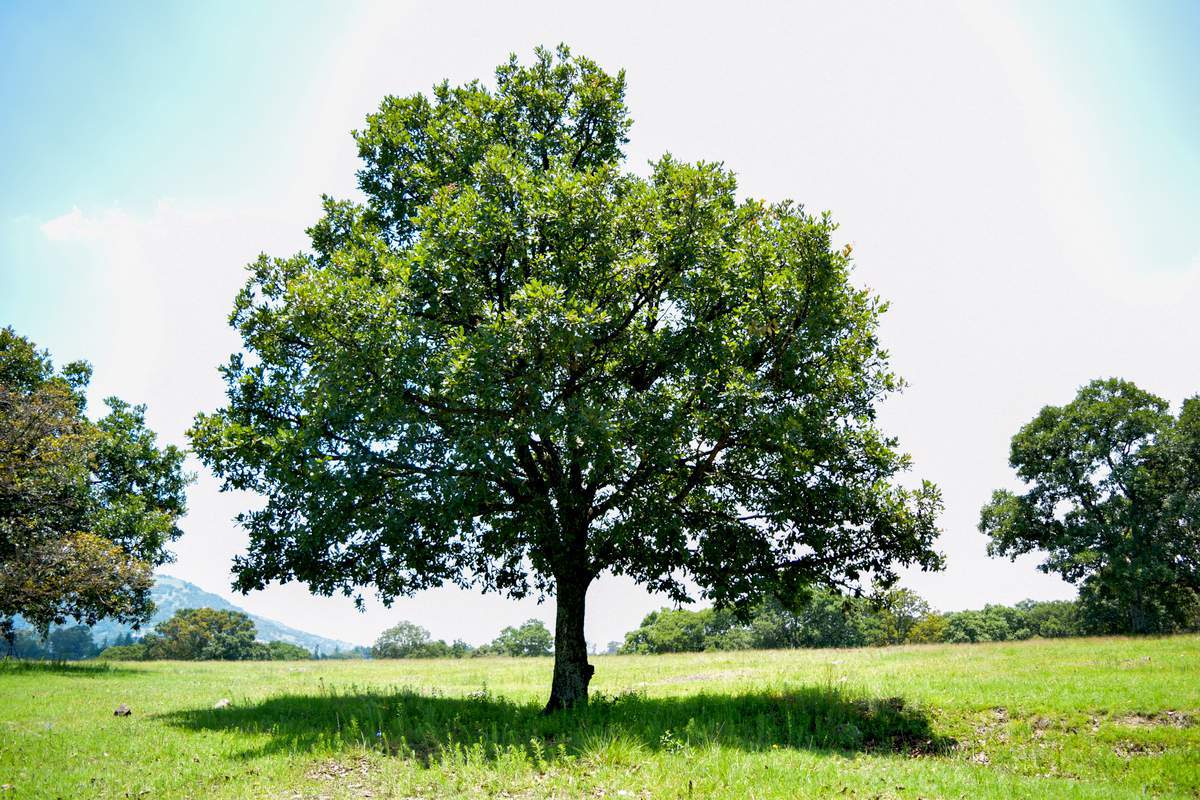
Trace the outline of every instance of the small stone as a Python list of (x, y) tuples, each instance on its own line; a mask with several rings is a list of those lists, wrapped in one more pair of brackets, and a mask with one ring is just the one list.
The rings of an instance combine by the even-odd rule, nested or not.
[(227, 698), (222, 698), (215, 703), (213, 707), (215, 709), (220, 709), (228, 707), (232, 702)]
[(123, 717), (132, 716), (132, 711), (126, 704), (122, 703), (114, 710), (114, 716)]

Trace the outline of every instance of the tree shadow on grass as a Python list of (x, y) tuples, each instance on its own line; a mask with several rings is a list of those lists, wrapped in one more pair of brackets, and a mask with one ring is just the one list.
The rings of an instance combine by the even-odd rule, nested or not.
[(594, 697), (587, 707), (543, 716), (540, 703), (519, 703), (482, 691), (460, 698), (413, 690), (326, 692), (316, 695), (282, 695), (251, 704), (173, 712), (159, 717), (173, 725), (199, 731), (234, 731), (251, 735), (257, 743), (241, 754), (248, 758), (274, 752), (334, 751), (361, 746), (429, 764), (460, 754), (473, 758), (495, 759), (517, 752), (548, 761), (624, 748), (671, 751), (709, 745), (756, 751), (778, 748), (897, 753), (915, 756), (943, 753), (954, 746), (954, 740), (934, 733), (926, 715), (898, 698), (876, 699), (851, 696), (833, 688), (802, 688), (790, 690), (650, 698), (641, 693)]
[(93, 678), (105, 676), (121, 676), (133, 674), (137, 671), (124, 667), (115, 666), (106, 662), (71, 662), (47, 660), (30, 660), (11, 658), (0, 658), (0, 676), (15, 674), (48, 674), (64, 676)]

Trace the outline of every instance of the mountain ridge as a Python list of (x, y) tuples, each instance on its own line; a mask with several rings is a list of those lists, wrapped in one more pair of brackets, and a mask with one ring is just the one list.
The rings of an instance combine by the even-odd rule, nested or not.
[(134, 631), (132, 626), (109, 619), (102, 620), (91, 628), (93, 639), (99, 644), (115, 641), (126, 634), (143, 635), (160, 623), (170, 618), (176, 611), (187, 608), (208, 608), (236, 611), (247, 614), (256, 626), (256, 639), (263, 642), (282, 641), (300, 646), (310, 651), (330, 654), (338, 650), (346, 651), (356, 647), (354, 643), (321, 636), (294, 628), (277, 621), (248, 612), (222, 597), (185, 580), (171, 576), (158, 574), (151, 592), (156, 608), (149, 621), (141, 626), (140, 631)]

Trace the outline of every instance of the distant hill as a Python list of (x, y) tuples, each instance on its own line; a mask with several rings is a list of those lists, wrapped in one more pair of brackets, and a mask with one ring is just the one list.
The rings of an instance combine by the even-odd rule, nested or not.
[[(319, 648), (322, 654), (329, 654), (339, 649), (345, 651), (354, 647), (354, 643), (326, 638), (289, 627), (279, 622), (248, 613), (218, 595), (208, 592), (189, 582), (166, 575), (158, 575), (151, 593), (156, 606), (156, 612), (140, 632), (133, 632), (135, 636), (140, 636), (181, 609), (190, 608), (208, 608), (246, 612), (256, 625), (257, 639), (264, 642), (279, 641), (291, 643), (313, 651)], [(110, 620), (103, 620), (92, 628), (93, 639), (100, 645), (106, 640), (113, 641), (133, 629), (129, 626)]]

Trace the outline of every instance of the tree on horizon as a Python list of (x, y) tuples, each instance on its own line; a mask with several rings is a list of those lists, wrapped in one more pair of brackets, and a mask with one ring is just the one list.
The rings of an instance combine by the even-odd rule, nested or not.
[(1061, 406), (1046, 406), (1012, 437), (1009, 463), (1026, 487), (1022, 494), (998, 489), (981, 512), (979, 530), (990, 537), (989, 555), (1013, 557), (1032, 552), (1045, 554), (1039, 568), (1079, 587), (1079, 609), (1085, 625), (1099, 633), (1167, 633), (1200, 627), (1200, 395), (1184, 401), (1178, 417), (1171, 415), (1169, 402), (1123, 379), (1095, 379), (1079, 389), (1073, 401)]

